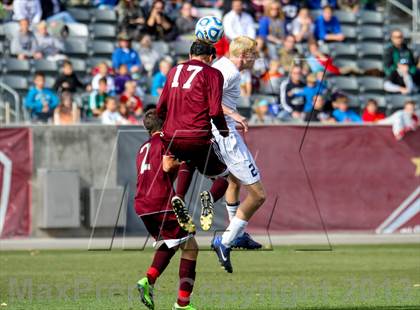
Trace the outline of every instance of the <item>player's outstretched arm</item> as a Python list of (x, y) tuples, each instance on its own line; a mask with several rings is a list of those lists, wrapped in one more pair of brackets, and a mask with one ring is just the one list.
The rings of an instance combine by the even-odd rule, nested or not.
[(214, 71), (214, 76), (209, 77), (208, 81), (209, 85), (209, 115), (213, 122), (216, 127), (219, 131), (222, 136), (227, 137), (229, 132), (224, 115), (222, 105), (223, 83), (223, 77), (219, 70)]
[(246, 133), (248, 130), (248, 123), (246, 118), (241, 115), (236, 111), (222, 104), (222, 106), (224, 114), (230, 117), (238, 123), (243, 129)]

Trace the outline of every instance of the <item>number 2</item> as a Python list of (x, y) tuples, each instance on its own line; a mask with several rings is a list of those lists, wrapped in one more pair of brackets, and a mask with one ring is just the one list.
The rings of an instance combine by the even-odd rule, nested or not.
[(146, 163), (146, 161), (151, 144), (150, 143), (146, 143), (140, 150), (140, 153), (143, 153), (144, 150), (146, 150), (146, 153), (144, 157), (141, 165), (140, 174), (143, 174), (146, 170), (150, 170), (151, 169), (150, 164)]
[(258, 175), (258, 171), (257, 171), (255, 166), (251, 163), (249, 166), (250, 171), (253, 177), (257, 176)]
[[(203, 67), (199, 66), (190, 65), (187, 67), (187, 71), (193, 71), (193, 72), (186, 82), (184, 84), (182, 87), (184, 89), (189, 89), (193, 80), (196, 76), (198, 73), (202, 71)], [(172, 88), (180, 86), (179, 85), (179, 78), (183, 65), (178, 65), (174, 76), (173, 81), (171, 85)]]

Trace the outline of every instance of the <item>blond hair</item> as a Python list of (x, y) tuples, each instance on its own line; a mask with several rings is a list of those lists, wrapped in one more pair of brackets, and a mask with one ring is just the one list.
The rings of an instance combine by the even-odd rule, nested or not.
[(230, 43), (229, 50), (230, 55), (238, 57), (244, 54), (253, 53), (257, 52), (256, 51), (257, 42), (253, 39), (249, 37), (245, 36), (240, 36), (236, 38)]

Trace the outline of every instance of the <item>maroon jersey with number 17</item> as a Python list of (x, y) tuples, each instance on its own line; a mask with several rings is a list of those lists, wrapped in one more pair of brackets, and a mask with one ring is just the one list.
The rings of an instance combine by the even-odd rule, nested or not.
[(136, 160), (137, 172), (137, 190), (135, 198), (135, 210), (137, 214), (141, 216), (166, 211), (172, 211), (171, 203), (171, 199), (174, 194), (173, 183), (174, 176), (163, 171), (162, 166), (162, 158), (165, 153), (163, 144), (158, 133), (156, 133), (147, 141), (139, 149)]
[(174, 137), (187, 138), (201, 138), (209, 140), (212, 136), (211, 129), (211, 119), (222, 135), (227, 135), (228, 130), (222, 108), (223, 77), (220, 71), (198, 60), (191, 60), (173, 67), (169, 73), (157, 107), (157, 112), (160, 118), (164, 120), (163, 131), (165, 139)]

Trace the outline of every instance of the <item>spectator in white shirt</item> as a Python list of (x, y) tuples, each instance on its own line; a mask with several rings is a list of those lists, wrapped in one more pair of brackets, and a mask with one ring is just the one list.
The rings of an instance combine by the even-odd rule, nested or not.
[(102, 62), (97, 65), (98, 72), (93, 78), (91, 82), (92, 89), (95, 91), (99, 89), (99, 81), (103, 78), (105, 78), (107, 82), (107, 87), (109, 92), (113, 93), (115, 90), (115, 86), (113, 77), (109, 74), (109, 68), (106, 62)]
[(102, 124), (111, 125), (118, 125), (127, 124), (127, 122), (121, 115), (118, 111), (118, 104), (115, 98), (113, 97), (108, 97), (105, 102), (106, 110), (102, 113), (101, 118)]
[(13, 13), (14, 13), (13, 17), (15, 20), (19, 20), (26, 19), (31, 23), (29, 24), (37, 23), (41, 21), (42, 11), (40, 0), (14, 0), (13, 5)]
[(302, 41), (306, 42), (313, 38), (314, 26), (310, 13), (309, 9), (305, 8), (301, 8), (297, 17), (292, 21), (291, 26), (291, 31), (294, 36), (295, 36), (296, 42), (302, 42)]
[(239, 36), (247, 36), (255, 39), (256, 34), (253, 17), (247, 13), (243, 11), (242, 4), (242, 0), (233, 0), (232, 3), (232, 10), (225, 15), (223, 21), (225, 34), (229, 40), (232, 40)]

